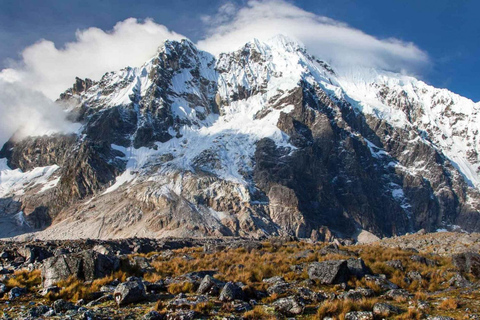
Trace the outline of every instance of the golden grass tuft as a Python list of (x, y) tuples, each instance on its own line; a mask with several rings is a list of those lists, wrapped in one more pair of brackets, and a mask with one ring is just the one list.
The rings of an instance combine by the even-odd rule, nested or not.
[(193, 283), (185, 281), (186, 282), (174, 283), (170, 284), (168, 287), (168, 292), (174, 295), (181, 293), (194, 293), (195, 291), (195, 287)]
[(27, 288), (29, 290), (34, 287), (39, 286), (42, 282), (41, 271), (37, 270), (29, 271), (24, 269), (22, 270), (18, 270), (13, 273), (13, 277), (9, 278), (5, 283), (8, 288), (19, 287)]
[(248, 311), (243, 314), (243, 319), (250, 320), (258, 320), (256, 319), (263, 320), (274, 320), (278, 318), (268, 313), (263, 306), (259, 305), (256, 305), (252, 310)]
[(453, 298), (447, 298), (441, 302), (438, 308), (442, 310), (445, 310), (450, 311), (458, 309), (460, 305), (458, 300), (457, 300)]
[(317, 312), (314, 318), (315, 319), (321, 320), (326, 317), (335, 317), (339, 319), (344, 319), (345, 314), (351, 311), (370, 311), (373, 309), (373, 305), (379, 301), (375, 298), (371, 298), (369, 299), (363, 299), (359, 301), (345, 300), (334, 300), (332, 301), (328, 300), (324, 301), (317, 311)]

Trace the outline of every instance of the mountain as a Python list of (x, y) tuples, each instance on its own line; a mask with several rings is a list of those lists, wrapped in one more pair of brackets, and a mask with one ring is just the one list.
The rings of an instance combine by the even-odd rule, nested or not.
[(236, 51), (215, 56), (199, 50), (188, 40), (164, 42), (156, 56), (139, 68), (128, 67), (117, 72), (106, 73), (100, 80), (80, 79), (58, 99), (72, 120), (83, 124), (78, 134), (31, 137), (19, 141), (13, 136), (0, 152), (0, 204), (2, 235), (42, 238), (116, 238), (131, 236), (159, 237), (174, 236), (239, 236), (258, 237), (287, 234), (321, 239), (336, 236), (351, 237), (364, 229), (378, 236), (391, 236), (423, 229), (434, 231), (440, 228), (461, 228), (467, 231), (480, 231), (480, 179), (479, 104), (443, 89), (436, 89), (412, 77), (380, 70), (358, 68), (339, 71), (308, 53), (306, 49), (286, 37), (279, 36), (264, 43), (254, 40)]

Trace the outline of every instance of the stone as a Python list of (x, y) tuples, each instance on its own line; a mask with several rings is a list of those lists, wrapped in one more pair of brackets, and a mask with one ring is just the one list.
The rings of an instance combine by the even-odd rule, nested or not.
[(365, 265), (364, 261), (360, 258), (356, 259), (355, 258), (351, 258), (347, 260), (347, 266), (351, 276), (352, 275), (353, 275), (359, 279), (363, 278), (364, 276), (368, 274), (372, 274), (371, 270)]
[(119, 260), (115, 257), (106, 256), (92, 250), (87, 250), (82, 252), (56, 256), (44, 260), (42, 268), (43, 287), (49, 287), (62, 280), (65, 280), (72, 276), (85, 281), (92, 281), (96, 279), (106, 277), (119, 268)]
[(429, 266), (436, 266), (436, 262), (434, 260), (428, 259), (424, 257), (417, 255), (412, 255), (410, 258), (412, 261)]
[(227, 282), (223, 288), (220, 294), (219, 300), (223, 302), (237, 300), (235, 299), (241, 300), (245, 297), (241, 288), (235, 284), (231, 282)]
[(407, 299), (410, 297), (410, 293), (406, 290), (402, 289), (391, 289), (385, 294), (388, 298), (396, 300), (399, 299)]
[(379, 275), (374, 276), (372, 275), (367, 275), (366, 274), (365, 279), (368, 282), (372, 282), (376, 285), (380, 287), (380, 288), (385, 291), (387, 290), (396, 289), (400, 288), (395, 284), (389, 281), (384, 277), (382, 277)]
[(272, 304), (276, 311), (284, 315), (289, 316), (296, 316), (302, 314), (305, 308), (305, 304), (299, 299), (294, 296), (289, 296), (291, 297), (282, 298), (277, 300)]
[(53, 304), (53, 308), (55, 311), (55, 313), (60, 313), (65, 312), (69, 310), (73, 310), (77, 308), (74, 304), (68, 301), (66, 301), (62, 299), (57, 299)]
[(40, 294), (43, 296), (45, 296), (50, 293), (56, 293), (60, 292), (61, 287), (60, 289), (58, 286), (52, 286), (45, 288), (40, 291)]
[(206, 275), (201, 282), (197, 290), (197, 293), (202, 294), (210, 294), (214, 295), (214, 294), (218, 293), (219, 290), (217, 282), (212, 276), (208, 275)]
[(374, 296), (375, 292), (371, 289), (367, 288), (356, 288), (358, 289), (353, 289), (343, 293), (338, 297), (340, 298), (348, 300), (361, 300), (365, 298), (369, 298)]
[(279, 295), (286, 293), (290, 288), (291, 286), (290, 284), (284, 281), (280, 281), (275, 283), (274, 284), (267, 288), (267, 293), (270, 295), (276, 294)]
[(145, 320), (161, 320), (165, 319), (165, 316), (156, 311), (152, 310), (145, 314), (142, 319)]
[(374, 320), (373, 313), (369, 311), (352, 311), (345, 314), (345, 320)]
[(374, 316), (379, 317), (388, 317), (399, 314), (403, 311), (401, 309), (397, 307), (387, 303), (376, 303), (373, 307), (373, 312)]
[(338, 284), (343, 283), (348, 281), (349, 271), (347, 261), (343, 260), (329, 260), (331, 261), (315, 262), (311, 263), (308, 267), (308, 273), (309, 279), (318, 281), (322, 284)]
[(473, 284), (460, 274), (458, 273), (456, 273), (448, 282), (450, 286), (454, 286), (458, 288), (464, 288), (473, 286)]
[(25, 295), (27, 292), (28, 291), (24, 288), (18, 287), (13, 287), (8, 293), (8, 297), (11, 301), (12, 300), (21, 296)]
[(452, 255), (452, 261), (455, 267), (461, 272), (468, 273), (472, 273), (476, 278), (480, 278), (480, 254), (473, 252), (467, 252), (463, 253)]
[(422, 275), (417, 271), (411, 271), (407, 273), (406, 277), (412, 281), (421, 281), (422, 279)]
[(167, 314), (166, 319), (169, 320), (192, 320), (196, 319), (197, 314), (195, 311), (189, 310), (181, 310), (174, 313), (171, 313)]
[(121, 306), (133, 303), (142, 301), (146, 299), (146, 294), (145, 287), (141, 281), (137, 280), (132, 280), (134, 281), (129, 281), (119, 284), (116, 288), (113, 295), (117, 305)]
[(4, 295), (8, 290), (7, 286), (5, 284), (1, 283), (0, 284), (0, 297)]
[(395, 269), (402, 271), (404, 271), (404, 267), (402, 262), (399, 260), (389, 260), (391, 261), (386, 261), (385, 264)]

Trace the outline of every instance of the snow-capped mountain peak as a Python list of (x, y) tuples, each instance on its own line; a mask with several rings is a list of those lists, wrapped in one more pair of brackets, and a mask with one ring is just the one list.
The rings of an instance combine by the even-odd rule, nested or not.
[[(61, 219), (60, 230), (74, 230), (78, 236), (117, 237), (128, 235), (269, 235), (287, 233), (303, 237), (330, 229), (345, 236), (360, 228), (382, 235), (400, 234), (422, 228), (431, 229), (456, 224), (470, 230), (480, 229), (479, 173), (478, 104), (443, 89), (436, 89), (410, 76), (369, 69), (338, 70), (310, 54), (305, 47), (283, 35), (264, 42), (253, 40), (236, 50), (215, 56), (198, 49), (188, 40), (164, 42), (154, 57), (141, 66), (108, 73), (98, 80), (79, 80), (59, 98), (83, 126), (81, 135), (31, 138), (21, 142), (10, 141), (3, 149), (1, 156), (6, 158), (0, 178), (2, 197), (16, 199), (11, 211), (15, 214), (22, 210), (32, 226), (42, 227), (44, 215)], [(91, 222), (89, 230), (79, 224), (78, 215)], [(54, 225), (42, 232), (46, 237), (57, 233)], [(47, 213), (38, 211), (40, 207), (50, 209)]]

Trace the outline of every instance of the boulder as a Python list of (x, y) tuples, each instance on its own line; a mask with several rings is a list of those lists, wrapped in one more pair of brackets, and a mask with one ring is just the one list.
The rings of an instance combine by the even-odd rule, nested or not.
[(245, 297), (244, 296), (242, 289), (238, 286), (232, 282), (227, 282), (221, 291), (219, 299), (224, 302), (227, 301), (232, 301), (237, 299), (241, 300)]
[(338, 284), (343, 283), (348, 281), (349, 271), (347, 261), (343, 260), (329, 260), (331, 261), (315, 262), (311, 263), (308, 268), (308, 273), (309, 279), (313, 280), (317, 280), (323, 284)]
[(276, 300), (273, 304), (274, 307), (276, 311), (284, 315), (289, 316), (294, 316), (302, 314), (305, 308), (305, 306), (303, 302), (299, 299), (294, 296), (290, 296), (290, 297), (283, 298)]
[(364, 261), (360, 258), (356, 259), (355, 258), (351, 258), (347, 260), (347, 266), (349, 271), (351, 275), (353, 275), (359, 279), (363, 278), (364, 276), (368, 274), (372, 274), (371, 270), (365, 265)]
[(480, 278), (480, 254), (472, 252), (463, 252), (465, 253), (456, 254), (452, 256), (452, 260), (455, 267), (461, 272), (468, 273), (472, 273), (476, 278)]
[(219, 290), (218, 285), (218, 281), (213, 278), (212, 276), (208, 275), (206, 275), (201, 282), (197, 290), (197, 293), (202, 294), (210, 294), (214, 295), (218, 293)]
[(118, 306), (122, 306), (128, 304), (145, 300), (146, 294), (145, 287), (141, 281), (134, 279), (134, 280), (121, 283), (116, 287), (113, 295), (116, 302)]
[(49, 287), (62, 280), (65, 280), (72, 276), (85, 281), (91, 281), (98, 278), (102, 278), (119, 269), (119, 262), (116, 257), (106, 256), (92, 250), (87, 250), (79, 253), (75, 253), (56, 256), (44, 260), (42, 267), (42, 271), (43, 287)]

